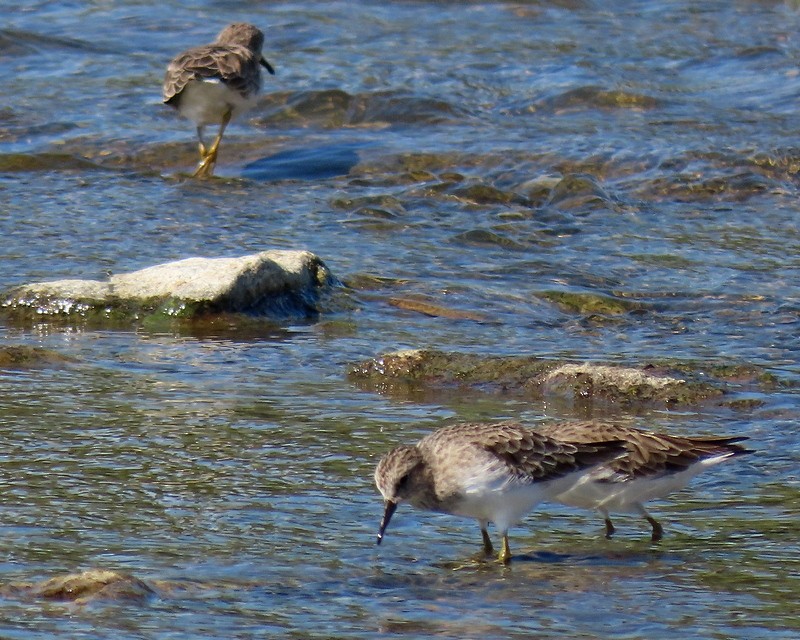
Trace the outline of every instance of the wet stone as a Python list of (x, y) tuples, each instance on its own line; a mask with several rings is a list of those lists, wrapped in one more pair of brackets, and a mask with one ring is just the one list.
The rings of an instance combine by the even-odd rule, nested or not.
[(408, 284), (409, 281), (405, 279), (393, 278), (365, 273), (357, 273), (350, 276), (345, 283), (350, 289), (368, 291), (399, 287)]
[(394, 196), (390, 195), (375, 195), (371, 196), (364, 196), (356, 198), (337, 198), (331, 201), (331, 205), (339, 209), (353, 211), (368, 209), (375, 209), (389, 211), (396, 213), (401, 213), (405, 211), (404, 207), (400, 200)]
[(491, 394), (513, 395), (539, 399), (557, 397), (578, 403), (595, 402), (625, 406), (641, 405), (678, 406), (718, 402), (736, 390), (724, 380), (710, 375), (710, 368), (687, 366), (680, 372), (670, 366), (659, 367), (649, 363), (642, 366), (626, 366), (592, 363), (561, 362), (534, 356), (486, 356), (430, 350), (407, 350), (387, 354), (350, 367), (349, 378), (362, 387), (383, 392), (402, 394), (419, 389), (436, 390), (461, 389), (470, 394), (477, 390)]
[(606, 209), (614, 206), (613, 200), (609, 195), (596, 181), (593, 177), (587, 174), (570, 174), (563, 177), (558, 183), (554, 185), (549, 195), (547, 204), (563, 210), (583, 210)]
[(8, 173), (15, 172), (36, 172), (82, 170), (103, 170), (100, 166), (79, 157), (67, 154), (54, 153), (23, 154), (0, 154), (0, 172)]
[(461, 110), (456, 106), (442, 100), (395, 91), (381, 91), (352, 94), (336, 89), (317, 91), (304, 91), (292, 93), (277, 93), (262, 99), (261, 103), (263, 116), (254, 120), (260, 126), (272, 126), (283, 123), (288, 124), (301, 122), (306, 125), (313, 123), (319, 126), (337, 128), (342, 126), (419, 125), (423, 124), (445, 122), (455, 119), (461, 115)]
[(661, 101), (654, 97), (620, 90), (610, 90), (595, 86), (585, 86), (572, 89), (553, 97), (545, 99), (537, 105), (537, 109), (545, 109), (560, 112), (583, 109), (620, 109), (647, 110), (656, 108), (661, 105)]
[(263, 127), (275, 127), (282, 124), (295, 126), (299, 121), (307, 125), (312, 123), (322, 127), (336, 128), (343, 125), (353, 97), (345, 91), (336, 89), (319, 91), (273, 92), (264, 96), (259, 102), (259, 112), (263, 115), (256, 117), (252, 120), (255, 125)]
[(493, 186), (484, 184), (474, 184), (454, 190), (453, 194), (462, 199), (478, 204), (504, 204), (516, 201), (522, 199), (512, 193), (506, 192)]
[(66, 280), (34, 283), (11, 289), (0, 298), (0, 315), (16, 320), (41, 320), (48, 317), (73, 316), (96, 320), (133, 321), (161, 315), (176, 318), (192, 318), (221, 313), (276, 317), (309, 317), (319, 313), (322, 295), (333, 287), (334, 278), (321, 259), (309, 252), (283, 250), (265, 252), (234, 258), (192, 258), (158, 265), (133, 272), (113, 275), (106, 281), (82, 280)]
[(639, 302), (614, 296), (583, 292), (553, 291), (541, 292), (540, 297), (557, 305), (566, 311), (589, 315), (616, 315), (643, 310), (646, 306)]
[(35, 583), (11, 583), (0, 587), (0, 594), (6, 597), (15, 597), (26, 599), (70, 602), (81, 605), (97, 601), (123, 602), (143, 604), (158, 595), (156, 591), (143, 581), (130, 574), (100, 569), (91, 569), (78, 573), (72, 573), (58, 576)]
[(0, 346), (0, 368), (19, 369), (42, 367), (72, 363), (74, 360), (51, 350), (38, 347), (32, 347), (24, 345), (16, 346), (11, 345), (9, 346)]
[(476, 311), (463, 310), (450, 307), (441, 304), (433, 300), (408, 297), (405, 298), (396, 297), (388, 299), (388, 304), (399, 309), (410, 311), (433, 317), (447, 318), (453, 320), (470, 320), (478, 322), (490, 322), (489, 317)]
[(457, 235), (452, 238), (455, 242), (472, 245), (491, 245), (513, 250), (525, 250), (526, 246), (511, 239), (501, 234), (485, 229), (473, 229)]

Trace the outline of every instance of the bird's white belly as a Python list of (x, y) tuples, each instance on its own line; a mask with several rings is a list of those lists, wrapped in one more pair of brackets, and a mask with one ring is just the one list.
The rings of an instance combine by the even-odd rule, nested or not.
[(451, 511), (455, 514), (470, 517), (483, 521), (493, 522), (501, 531), (518, 522), (537, 505), (543, 501), (553, 499), (588, 473), (584, 470), (551, 480), (526, 484), (513, 482), (508, 478), (494, 478), (493, 481), (476, 482), (469, 486), (457, 504)]
[(622, 490), (622, 483), (605, 483), (589, 481), (582, 484), (574, 486), (563, 493), (559, 494), (556, 499), (560, 503), (578, 508), (593, 509), (609, 502), (616, 494)]
[(598, 508), (618, 512), (638, 512), (638, 505), (647, 501), (664, 497), (685, 487), (693, 477), (699, 473), (708, 464), (703, 461), (681, 472), (652, 477), (646, 477), (621, 481), (597, 482), (588, 477), (586, 482), (579, 483), (557, 496), (557, 501), (567, 505), (582, 508)]
[(186, 85), (182, 92), (178, 110), (182, 116), (200, 125), (219, 124), (227, 111), (231, 109), (233, 118), (252, 107), (256, 101), (256, 95), (246, 98), (236, 91), (232, 90), (217, 80), (193, 80)]
[(523, 487), (516, 487), (510, 490), (481, 492), (468, 494), (462, 497), (453, 509), (453, 514), (474, 518), (480, 521), (490, 521), (502, 530), (518, 522), (539, 503), (547, 497), (540, 487), (535, 484)]

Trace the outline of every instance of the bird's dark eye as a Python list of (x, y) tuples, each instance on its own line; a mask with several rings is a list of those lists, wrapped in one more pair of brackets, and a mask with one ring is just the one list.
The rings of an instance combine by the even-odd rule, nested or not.
[(397, 490), (398, 492), (404, 489), (408, 485), (410, 478), (410, 474), (406, 473), (408, 474), (405, 474), (398, 480), (397, 485)]

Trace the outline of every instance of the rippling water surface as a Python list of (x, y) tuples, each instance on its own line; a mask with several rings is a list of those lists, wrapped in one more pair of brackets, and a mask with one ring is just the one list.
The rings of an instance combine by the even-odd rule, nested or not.
[[(793, 2), (361, 2), (142, 2), (2, 2), (0, 117), (0, 289), (49, 278), (97, 278), (187, 256), (240, 255), (272, 248), (310, 249), (356, 290), (353, 308), (334, 310), (309, 324), (178, 334), (47, 325), (0, 325), (3, 344), (47, 347), (71, 359), (71, 364), (0, 371), (0, 584), (30, 582), (89, 567), (120, 568), (161, 587), (160, 597), (144, 605), (57, 603), (0, 598), (2, 637), (301, 637), (794, 638), (798, 635), (800, 462), (798, 425), (799, 339), (800, 8)], [(531, 421), (588, 415), (670, 432), (748, 435), (757, 455), (717, 467), (668, 501), (652, 505), (667, 530), (663, 543), (651, 546), (639, 518), (621, 517), (614, 540), (602, 539), (599, 517), (548, 505), (511, 531), (519, 556), (508, 569), (479, 559), (475, 524), (400, 508), (381, 548), (373, 544), (382, 505), (370, 478), (378, 455), (449, 421), (513, 417)], [(347, 366), (391, 350), (421, 347), (499, 355), (525, 354), (642, 366), (657, 358), (758, 365), (775, 378), (775, 387), (734, 409), (712, 405), (676, 410), (581, 407), (473, 394), (382, 395), (356, 387), (346, 377)], [(193, 126), (159, 103), (162, 71), (175, 52), (208, 40), (233, 19), (254, 22), (267, 32), (266, 56), (276, 68), (257, 107), (223, 141), (217, 181), (187, 180), (196, 158)], [(552, 291), (596, 295), (635, 303), (627, 314), (594, 314), (553, 303)], [(422, 315), (397, 300), (418, 301), (449, 312)]]

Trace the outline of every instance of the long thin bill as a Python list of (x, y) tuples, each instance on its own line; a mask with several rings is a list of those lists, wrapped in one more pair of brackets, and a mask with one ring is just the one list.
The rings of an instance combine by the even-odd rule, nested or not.
[(271, 64), (264, 58), (262, 57), (259, 62), (263, 66), (264, 66), (271, 75), (275, 75), (275, 71)]
[(385, 503), (385, 510), (380, 525), (376, 544), (380, 544), (384, 535), (384, 533), (389, 524), (391, 518), (397, 507), (397, 503), (387, 500)]

